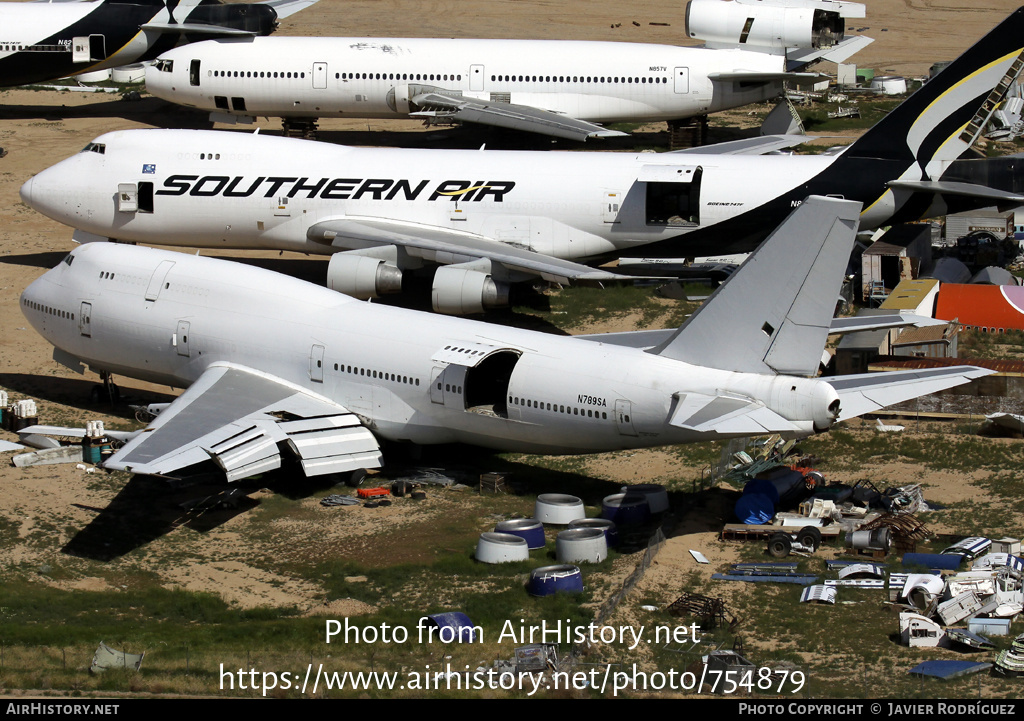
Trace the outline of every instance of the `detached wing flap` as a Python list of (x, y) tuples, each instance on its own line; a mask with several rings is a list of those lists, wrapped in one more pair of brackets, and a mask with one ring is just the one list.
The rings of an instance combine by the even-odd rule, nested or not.
[(281, 450), (286, 447), (298, 458), (308, 476), (380, 466), (382, 461), (378, 443), (370, 431), (362, 426), (359, 418), (337, 403), (281, 379), (239, 365), (218, 363), (212, 365), (144, 430), (107, 460), (103, 467), (141, 474), (166, 475), (208, 460), (216, 462), (232, 481), (281, 467)]
[(538, 133), (580, 141), (584, 141), (590, 138), (624, 136), (628, 134), (608, 129), (599, 125), (557, 113), (525, 105), (486, 101), (431, 92), (417, 95), (411, 98), (411, 102), (424, 110), (409, 113), (411, 117), (433, 118), (476, 123)]
[(885, 372), (832, 377), (826, 379), (840, 397), (840, 420), (850, 419), (898, 403), (960, 385), (974, 379), (989, 375), (996, 371), (970, 366), (954, 366), (941, 368)]
[(727, 395), (712, 396), (696, 393), (676, 394), (676, 403), (669, 420), (670, 425), (703, 433), (719, 433), (723, 435), (755, 435), (770, 433), (801, 432), (799, 427), (753, 399)]
[(577, 281), (633, 281), (635, 277), (616, 274), (500, 242), (484, 236), (453, 231), (441, 227), (412, 224), (374, 218), (342, 218), (315, 223), (307, 232), (307, 239), (349, 249), (357, 249), (379, 245), (396, 245), (404, 247), (412, 255), (441, 264), (468, 262), (483, 258), (497, 262), (509, 269), (536, 275), (553, 282), (566, 283)]

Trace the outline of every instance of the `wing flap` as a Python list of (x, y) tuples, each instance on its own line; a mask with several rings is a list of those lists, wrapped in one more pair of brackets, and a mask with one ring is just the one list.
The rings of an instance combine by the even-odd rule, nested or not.
[(509, 103), (489, 102), (469, 98), (455, 97), (433, 92), (416, 95), (410, 101), (423, 110), (410, 113), (411, 117), (430, 119), (439, 118), (449, 120), (476, 123), (532, 132), (581, 141), (591, 138), (624, 136), (629, 134), (605, 128), (599, 125), (535, 107)]
[(510, 270), (516, 270), (554, 282), (567, 283), (575, 281), (633, 281), (635, 277), (616, 274), (500, 242), (484, 236), (449, 230), (444, 228), (373, 218), (350, 218), (321, 221), (308, 228), (307, 238), (316, 242), (325, 242), (348, 249), (365, 248), (367, 244), (380, 245), (399, 245), (409, 250), (411, 254), (433, 262), (441, 262), (437, 253), (452, 255), (448, 262), (463, 262), (483, 258), (498, 262)]
[(996, 371), (970, 366), (954, 366), (942, 368), (886, 372), (833, 377), (826, 379), (840, 397), (840, 420), (850, 419), (895, 404), (921, 396), (933, 393), (965, 383), (971, 380), (989, 375)]
[(377, 440), (356, 416), (339, 404), (281, 379), (236, 364), (214, 363), (145, 429), (106, 461), (103, 467), (142, 474), (167, 475), (207, 460), (213, 460), (232, 481), (278, 468), (282, 465), (281, 450), (287, 448), (300, 459), (308, 476), (367, 467), (380, 467), (382, 460)]

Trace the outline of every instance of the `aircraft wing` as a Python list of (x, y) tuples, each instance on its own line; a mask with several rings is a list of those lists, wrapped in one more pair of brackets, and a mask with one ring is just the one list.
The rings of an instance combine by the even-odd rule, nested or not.
[(790, 81), (797, 85), (806, 85), (828, 79), (828, 76), (812, 72), (768, 72), (737, 70), (733, 71), (708, 73), (709, 79), (715, 82), (759, 82)]
[(411, 103), (424, 109), (410, 113), (411, 117), (430, 119), (437, 118), (448, 120), (470, 122), (532, 132), (581, 141), (596, 137), (624, 136), (629, 134), (608, 129), (599, 125), (557, 113), (524, 105), (486, 101), (431, 92), (413, 96)]
[(989, 375), (996, 371), (970, 366), (952, 366), (930, 369), (884, 372), (824, 378), (837, 392), (840, 398), (840, 420), (847, 420), (898, 403), (959, 385), (974, 379)]
[(984, 199), (988, 199), (995, 203), (1005, 203), (1020, 204), (1024, 203), (1024, 196), (976, 184), (952, 181), (926, 181), (894, 180), (887, 183), (890, 188), (949, 195), (953, 195)]
[(320, 0), (270, 0), (269, 2), (261, 3), (273, 7), (277, 13), (278, 19), (280, 20), (316, 4)]
[(252, 37), (257, 36), (255, 32), (221, 26), (198, 23), (144, 23), (139, 29), (164, 33), (176, 33), (205, 34), (213, 36)]
[(351, 217), (319, 222), (310, 227), (306, 234), (308, 239), (352, 250), (381, 245), (399, 245), (412, 255), (434, 263), (449, 264), (485, 259), (499, 263), (509, 269), (541, 277), (551, 282), (566, 283), (577, 281), (632, 281), (636, 276), (624, 276), (504, 243), (483, 236), (440, 228), (375, 218), (359, 218)]
[(669, 152), (673, 154), (694, 154), (705, 155), (712, 154), (735, 155), (761, 155), (773, 151), (792, 147), (816, 139), (812, 136), (802, 135), (768, 135), (732, 141), (728, 141), (711, 145), (693, 147)]
[(381, 466), (382, 458), (377, 440), (356, 415), (337, 403), (279, 378), (236, 364), (214, 363), (146, 428), (103, 463), (105, 468), (151, 475), (166, 475), (211, 459), (224, 470), (230, 482), (281, 467), (281, 449), (286, 448), (301, 462), (305, 475), (310, 476)]

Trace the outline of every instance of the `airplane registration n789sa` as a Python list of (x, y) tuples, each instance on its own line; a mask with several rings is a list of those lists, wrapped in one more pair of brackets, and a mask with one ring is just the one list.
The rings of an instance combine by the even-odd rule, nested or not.
[(861, 202), (862, 229), (999, 204), (1024, 205), (1021, 173), (1009, 165), (1000, 179), (997, 158), (955, 163), (980, 135), (990, 115), (1024, 68), (1024, 11), (1015, 12), (850, 146), (835, 155), (797, 156), (762, 154), (803, 140), (787, 136), (755, 138), (673, 153), (606, 153), (360, 148), (254, 134), (188, 130), (127, 130), (99, 136), (80, 153), (36, 175), (20, 189), (26, 204), (81, 231), (76, 237), (204, 247), (283, 249), (332, 255), (327, 284), (362, 299), (400, 290), (403, 272), (428, 264), (441, 264), (433, 280), (433, 307), (450, 314), (478, 312), (507, 302), (508, 283), (538, 277), (560, 282), (616, 280), (622, 277), (584, 264), (639, 250), (645, 258), (699, 256), (750, 251), (808, 195), (831, 195)]
[(967, 367), (822, 379), (815, 376), (856, 229), (859, 203), (811, 197), (680, 329), (572, 338), (365, 303), (277, 273), (220, 260), (119, 244), (89, 243), (78, 248), (24, 291), (20, 305), (32, 325), (55, 346), (55, 359), (82, 372), (82, 362), (94, 369), (188, 388), (104, 465), (108, 468), (167, 475), (213, 459), (232, 481), (281, 466), (282, 453), (296, 456), (308, 476), (380, 465), (380, 440), (428, 444), (458, 441), (501, 450), (547, 453), (585, 453), (769, 433), (799, 436), (827, 430), (838, 420), (961, 383), (990, 371)]

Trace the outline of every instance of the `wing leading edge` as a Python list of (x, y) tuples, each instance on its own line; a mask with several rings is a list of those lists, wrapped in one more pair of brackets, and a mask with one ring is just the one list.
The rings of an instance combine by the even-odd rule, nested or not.
[(278, 468), (282, 464), (281, 451), (285, 447), (301, 462), (305, 475), (312, 476), (380, 466), (383, 460), (376, 438), (361, 423), (360, 419), (341, 405), (284, 380), (246, 367), (228, 363), (214, 363), (144, 430), (102, 464), (105, 468), (154, 475), (167, 475), (210, 459), (221, 467), (230, 482)]

